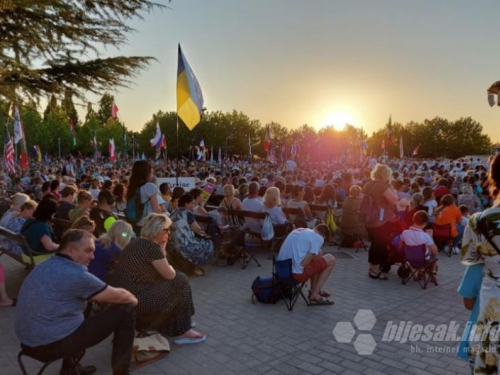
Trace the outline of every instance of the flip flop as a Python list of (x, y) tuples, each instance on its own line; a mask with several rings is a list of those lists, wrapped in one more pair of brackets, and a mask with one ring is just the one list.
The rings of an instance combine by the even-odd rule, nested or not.
[(173, 344), (176, 345), (187, 345), (203, 343), (205, 340), (206, 342), (206, 335), (201, 336), (203, 337), (195, 338), (178, 338), (174, 339)]
[(381, 272), (380, 272), (377, 274), (370, 272), (369, 271), (369, 276), (371, 279), (388, 280), (388, 277), (386, 276)]
[(309, 298), (309, 302), (311, 306), (320, 306), (333, 305), (335, 301), (331, 301), (323, 297), (320, 299)]
[[(320, 291), (319, 295), (322, 297), (328, 298), (331, 297), (331, 294), (325, 291)], [(309, 289), (308, 295), (309, 299), (311, 295), (311, 292)]]

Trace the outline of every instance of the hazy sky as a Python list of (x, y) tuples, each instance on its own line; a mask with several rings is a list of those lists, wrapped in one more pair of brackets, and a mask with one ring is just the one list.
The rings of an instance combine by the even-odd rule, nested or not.
[[(208, 111), (240, 111), (264, 124), (273, 120), (291, 129), (306, 123), (318, 128), (332, 121), (349, 120), (369, 133), (383, 126), (391, 115), (394, 122), (421, 121), (439, 116), (453, 121), (467, 115), (480, 122), (493, 141), (500, 141), (500, 107), (489, 108), (485, 90), (495, 81), (500, 80), (500, 45), (498, 47), (500, 2), (493, 0), (472, 1), (466, 0), (344, 0), (173, 0), (168, 9), (145, 15), (145, 21), (134, 21), (133, 25), (138, 31), (121, 50), (122, 55), (154, 55), (158, 60), (135, 81), (135, 86), (113, 94), (120, 109), (119, 115), (130, 129), (139, 130), (156, 110), (175, 111), (176, 102), (177, 42), (181, 43), (185, 54), (202, 87)], [(116, 55), (116, 51), (109, 50), (108, 55)]]

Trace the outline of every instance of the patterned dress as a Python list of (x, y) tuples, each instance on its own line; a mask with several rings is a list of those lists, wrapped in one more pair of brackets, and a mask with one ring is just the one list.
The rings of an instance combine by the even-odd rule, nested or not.
[(209, 262), (214, 256), (214, 245), (210, 240), (197, 237), (191, 226), (191, 225), (195, 220), (194, 214), (183, 208), (178, 208), (170, 217), (173, 223), (173, 230), (171, 233), (168, 245), (169, 249), (176, 251), (186, 260), (192, 265), (197, 266), (201, 266)]
[(138, 300), (137, 313), (137, 328), (157, 331), (163, 335), (172, 337), (182, 335), (191, 328), (191, 317), (195, 314), (191, 290), (187, 276), (177, 271), (174, 280), (166, 280), (158, 272), (153, 265), (153, 261), (165, 258), (159, 246), (147, 239), (139, 238), (129, 243), (124, 249), (121, 255), (115, 271), (110, 278), (110, 285), (126, 289), (136, 296)]
[(473, 215), (470, 219), (468, 225), (465, 230), (461, 252), (462, 263), (469, 266), (471, 265), (484, 263), (484, 276), (479, 298), (479, 312), (474, 339), (470, 344), (472, 351), (470, 355), (475, 357), (474, 373), (487, 374), (497, 374), (500, 363), (500, 348), (498, 334), (490, 335), (484, 332), (494, 333), (500, 322), (500, 256), (478, 229), (478, 220), (484, 220), (489, 233), (497, 247), (500, 248), (500, 208), (495, 207)]

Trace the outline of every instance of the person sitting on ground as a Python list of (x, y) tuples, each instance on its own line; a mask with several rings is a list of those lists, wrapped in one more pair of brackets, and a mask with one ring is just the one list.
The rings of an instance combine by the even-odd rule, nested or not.
[[(30, 200), (21, 206), (20, 212), (15, 216), (10, 219), (5, 228), (15, 233), (19, 235), (23, 226), (27, 220), (32, 218), (37, 205), (36, 201)], [(2, 248), (10, 251), (20, 256), (22, 255), (22, 249), (17, 242), (13, 240), (6, 237), (2, 237), (1, 244), (2, 244)]]
[(61, 198), (59, 201), (59, 207), (58, 211), (54, 215), (54, 217), (60, 219), (69, 221), (69, 211), (75, 208), (74, 200), (78, 190), (73, 186), (68, 185), (64, 187), (64, 188), (61, 192)]
[(330, 294), (322, 289), (335, 265), (335, 258), (330, 254), (323, 255), (321, 249), (324, 242), (329, 236), (329, 231), (327, 225), (321, 224), (312, 229), (300, 228), (296, 229), (289, 234), (282, 245), (277, 258), (278, 261), (292, 259), (292, 274), (294, 279), (301, 284), (311, 279), (311, 287), (309, 299), (311, 304), (316, 305), (330, 305), (334, 302), (329, 300)]
[[(54, 238), (50, 221), (52, 217), (57, 211), (59, 202), (51, 195), (49, 195), (40, 201), (33, 214), (33, 218), (26, 221), (22, 228), (20, 233), (25, 237), (28, 245), (32, 252), (35, 264), (39, 264), (53, 255), (56, 250), (58, 249), (59, 245), (53, 242)], [(31, 262), (30, 257), (23, 253), (23, 261), (27, 263)]]
[(90, 217), (86, 215), (83, 215), (73, 222), (71, 229), (81, 229), (93, 234), (96, 226), (94, 221), (90, 219)]
[(95, 241), (95, 249), (94, 258), (90, 263), (88, 267), (89, 272), (105, 282), (109, 274), (113, 271), (114, 267), (120, 256), (122, 251), (131, 240), (133, 236), (133, 227), (125, 221), (119, 220), (113, 223), (108, 232)]
[(166, 257), (166, 249), (172, 222), (166, 215), (152, 213), (145, 220), (141, 230), (141, 237), (133, 240), (124, 248), (121, 254), (114, 273), (110, 277), (110, 284), (116, 286), (125, 288), (133, 293), (138, 298), (137, 315), (137, 325), (139, 329), (153, 330), (170, 337), (176, 337), (173, 344), (189, 344), (200, 343), (206, 340), (206, 336), (192, 329), (192, 317), (194, 313), (194, 308), (191, 289), (186, 275), (175, 270), (169, 263)]
[[(92, 366), (74, 368), (74, 358), (80, 358), (85, 350), (106, 339), (110, 334), (114, 333), (112, 356), (113, 375), (127, 375), (132, 354), (132, 349), (135, 332), (135, 308), (138, 300), (127, 290), (110, 287), (86, 270), (94, 255), (94, 237), (86, 231), (69, 229), (63, 236), (59, 250), (54, 257), (34, 268), (24, 281), (19, 293), (16, 311), (15, 330), (24, 352), (31, 357), (43, 362), (53, 361), (63, 357), (61, 375), (92, 374), (97, 370)], [(84, 320), (84, 312), (87, 301), (110, 303), (109, 307)]]
[(0, 226), (4, 227), (4, 229), (11, 219), (19, 214), (22, 205), (30, 200), (30, 198), (28, 195), (21, 193), (15, 193), (11, 198), (11, 207), (2, 217), (0, 221)]
[(408, 229), (401, 233), (399, 247), (403, 250), (404, 245), (411, 246), (417, 246), (426, 245), (426, 250), (425, 259), (434, 263), (432, 270), (436, 282), (437, 280), (436, 272), (437, 270), (436, 263), (438, 256), (438, 249), (432, 238), (432, 230), (429, 229), (425, 230), (428, 225), (429, 219), (427, 212), (422, 210), (415, 213), (413, 220), (413, 225)]
[(16, 305), (16, 301), (10, 298), (9, 297), (6, 291), (5, 284), (5, 279), (6, 279), (3, 265), (0, 262), (0, 308), (5, 307), (12, 307)]
[(189, 270), (193, 272), (195, 276), (202, 276), (206, 275), (206, 271), (202, 268), (214, 255), (214, 246), (211, 240), (201, 228), (197, 222), (193, 212), (195, 201), (191, 194), (185, 194), (179, 200), (178, 207), (171, 215), (171, 219), (173, 223), (173, 228), (174, 232), (169, 245), (172, 250), (180, 254), (185, 261), (187, 261)]
[(106, 233), (113, 223), (118, 219), (112, 211), (113, 211), (115, 203), (115, 198), (109, 190), (101, 190), (98, 196), (98, 204), (91, 209), (89, 217), (94, 221), (96, 225), (94, 233), (94, 236), (98, 237), (104, 233)]
[(68, 217), (70, 221), (75, 221), (81, 216), (86, 215), (90, 215), (90, 210), (93, 203), (93, 197), (91, 193), (85, 190), (79, 190), (77, 197), (77, 206), (73, 209), (68, 212)]
[(462, 219), (462, 215), (460, 210), (455, 204), (455, 198), (449, 194), (442, 197), (441, 201), (441, 205), (435, 210), (435, 224), (440, 225), (451, 225), (451, 236), (454, 240), (453, 241), (453, 249), (452, 249), (455, 254), (459, 254), (459, 249), (465, 228), (461, 224)]

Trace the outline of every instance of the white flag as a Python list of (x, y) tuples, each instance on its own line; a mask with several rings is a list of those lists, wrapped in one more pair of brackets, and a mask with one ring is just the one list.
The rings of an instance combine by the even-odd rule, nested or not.
[(218, 158), (218, 164), (221, 165), (222, 163), (222, 156), (221, 147), (219, 147)]
[(21, 140), (24, 139), (23, 129), (21, 123), (18, 107), (16, 106), (14, 109), (14, 143), (18, 144), (17, 143)]

